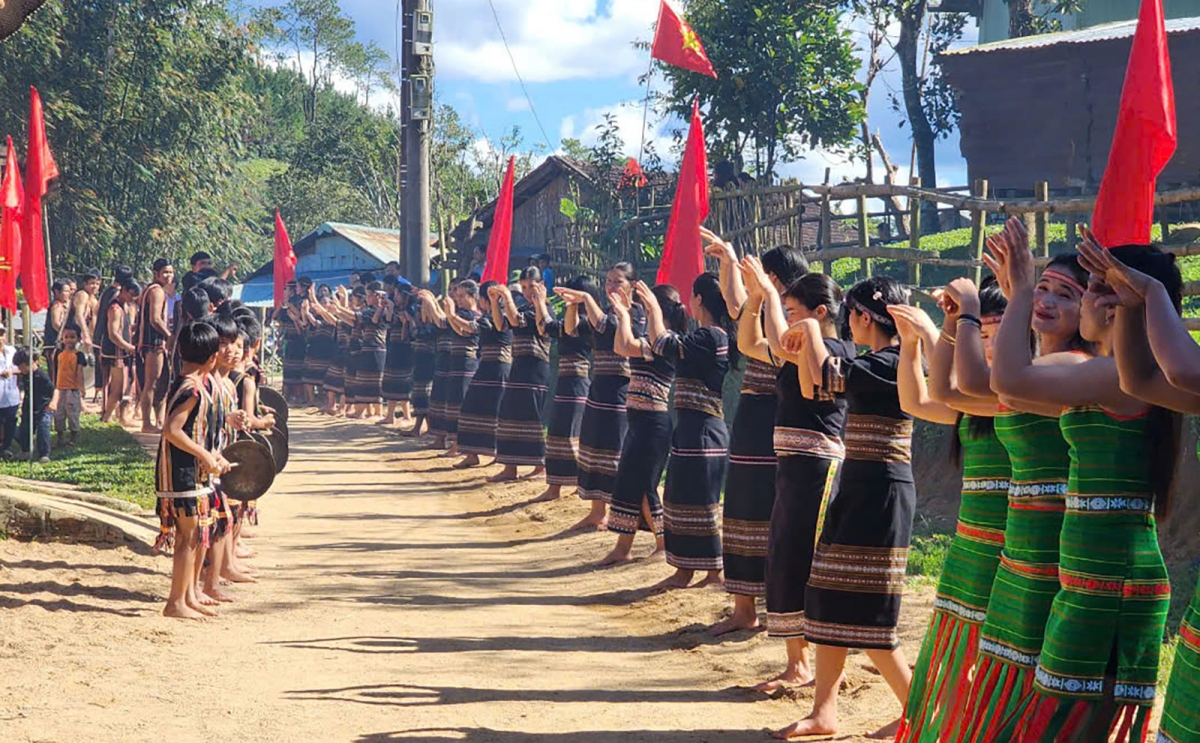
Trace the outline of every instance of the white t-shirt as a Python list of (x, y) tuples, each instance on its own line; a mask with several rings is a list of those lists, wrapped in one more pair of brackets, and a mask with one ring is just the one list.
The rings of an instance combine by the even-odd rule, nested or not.
[(21, 399), (18, 378), (19, 371), (13, 362), (17, 348), (4, 343), (2, 356), (0, 356), (0, 372), (12, 372), (8, 377), (0, 377), (0, 408), (7, 408), (19, 406)]

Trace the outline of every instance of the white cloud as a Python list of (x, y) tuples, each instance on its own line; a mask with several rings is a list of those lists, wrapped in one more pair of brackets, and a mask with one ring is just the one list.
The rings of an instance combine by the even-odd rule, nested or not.
[(509, 112), (523, 112), (530, 111), (531, 107), (529, 101), (524, 97), (514, 97), (507, 100), (506, 109)]
[[(635, 76), (647, 68), (647, 52), (632, 48), (632, 41), (649, 40), (658, 5), (650, 0), (611, 0), (598, 8), (597, 0), (494, 0), (495, 9), (521, 76), (529, 83)], [(513, 67), (490, 10), (477, 0), (439, 0), (434, 34), (439, 75), (485, 82), (516, 81)]]

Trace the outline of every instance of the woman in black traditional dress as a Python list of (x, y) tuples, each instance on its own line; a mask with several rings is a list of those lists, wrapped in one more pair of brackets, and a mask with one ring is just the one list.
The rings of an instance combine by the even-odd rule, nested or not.
[(470, 279), (459, 282), (452, 292), (438, 305), (431, 293), (425, 292), (420, 296), (440, 324), (449, 331), (449, 355), (445, 380), (442, 389), (443, 416), (442, 421), (446, 438), (449, 448), (443, 456), (454, 457), (460, 455), (457, 442), (459, 417), (466, 392), (478, 367), (479, 335), (477, 321), (479, 316), (477, 301), (480, 287)]
[(330, 301), (330, 291), (328, 286), (322, 285), (319, 290), (309, 282), (305, 308), (307, 312), (306, 323), (308, 329), (304, 372), (302, 376), (306, 397), (313, 397), (313, 390), (320, 391), (331, 359), (336, 349), (335, 325), (326, 321), (316, 308)]
[(327, 396), (326, 407), (321, 411), (329, 415), (338, 416), (345, 415), (349, 409), (349, 401), (346, 392), (346, 375), (349, 353), (349, 341), (353, 331), (352, 324), (354, 316), (351, 307), (352, 298), (347, 295), (344, 287), (339, 287), (328, 303), (320, 304), (313, 307), (314, 312), (334, 329), (334, 336), (332, 340), (333, 354), (324, 378), (323, 387)]
[[(381, 389), (382, 397), (389, 405), (382, 424), (400, 423), (407, 424), (412, 421), (410, 399), (412, 394), (414, 362), (413, 333), (415, 326), (410, 308), (411, 296), (411, 286), (406, 283), (396, 285), (392, 293), (393, 307), (388, 323), (388, 331), (384, 374)], [(402, 420), (396, 421), (396, 414), (398, 406), (402, 414)]]
[(526, 304), (518, 308), (508, 287), (499, 285), (491, 289), (492, 301), (501, 300), (506, 325), (513, 329), (513, 367), (502, 398), (497, 427), (497, 462), (506, 466), (503, 471), (489, 478), (489, 482), (502, 482), (518, 479), (518, 466), (524, 465), (536, 467), (528, 477), (533, 478), (543, 473), (545, 465), (545, 430), (543, 426), (543, 414), (550, 376), (549, 360), (551, 341), (547, 336), (545, 326), (550, 316), (546, 301), (546, 293), (540, 270), (529, 266), (521, 272), (520, 284)]
[(655, 355), (675, 361), (677, 369), (673, 399), (677, 421), (673, 437), (664, 498), (666, 560), (677, 571), (655, 587), (661, 589), (688, 588), (696, 571), (707, 571), (707, 575), (697, 586), (720, 585), (723, 560), (719, 522), (720, 502), (728, 464), (728, 432), (723, 415), (723, 384), (730, 365), (738, 360), (737, 348), (729, 343), (733, 325), (720, 290), (718, 277), (706, 272), (695, 279), (689, 304), (690, 314), (699, 327), (685, 335), (667, 328), (658, 300), (644, 284), (637, 284), (637, 292), (647, 312), (647, 336)]
[[(583, 416), (591, 383), (590, 376), (592, 340), (591, 328), (577, 324), (579, 305), (567, 305), (566, 316), (575, 315), (575, 325), (578, 335), (571, 335), (565, 332), (566, 321), (552, 317), (546, 325), (547, 336), (556, 339), (558, 346), (557, 376), (547, 433), (546, 454), (546, 470), (547, 490), (531, 502), (546, 502), (559, 499), (563, 486), (578, 486), (578, 466), (579, 440)], [(595, 301), (599, 293), (599, 287), (587, 275), (579, 275), (566, 284), (567, 289), (588, 293)]]
[[(432, 389), (430, 397), (430, 408), (428, 421), (429, 433), (434, 437), (430, 449), (445, 450), (449, 444), (448, 437), (447, 405), (446, 396), (450, 370), (451, 347), (454, 333), (436, 312), (437, 300), (433, 298), (432, 292), (427, 291), (428, 300), (423, 299), (426, 315), (431, 325), (436, 329), (434, 337), (434, 372)], [(452, 280), (444, 297), (452, 297), (457, 287), (457, 280)]]
[[(627, 292), (611, 293), (609, 304), (617, 319), (617, 331), (614, 337), (614, 352), (630, 359), (631, 377), (627, 397), (628, 430), (624, 442), (611, 504), (608, 530), (618, 534), (617, 545), (598, 565), (604, 566), (631, 561), (635, 536), (639, 529), (649, 529), (657, 540), (654, 554), (665, 552), (663, 506), (659, 494), (659, 487), (671, 448), (672, 422), (669, 407), (670, 391), (677, 370), (674, 358), (654, 355), (648, 339), (634, 335), (631, 317), (633, 303)], [(661, 284), (651, 290), (657, 300), (667, 331), (686, 334), (688, 327), (688, 317), (677, 290), (673, 286)]]
[[(856, 284), (846, 295), (847, 320), (854, 342), (872, 350), (850, 361), (829, 353), (819, 322), (812, 318), (794, 325), (782, 338), (783, 346), (806, 364), (820, 396), (844, 395), (848, 408), (844, 442), (847, 451), (837, 495), (831, 499), (825, 513), (805, 598), (804, 632), (808, 641), (816, 646), (816, 683), (814, 707), (809, 716), (775, 735), (780, 738), (837, 733), (837, 694), (849, 648), (864, 650), (902, 705), (907, 701), (912, 673), (899, 644), (897, 629), (915, 506), (915, 492), (911, 463), (912, 418), (901, 409), (896, 375), (900, 357), (896, 324), (887, 307), (907, 304), (908, 292), (891, 278), (875, 277)], [(894, 735), (899, 720), (875, 735)]]
[(466, 468), (479, 465), (481, 456), (496, 457), (496, 433), (498, 416), (505, 385), (511, 373), (513, 333), (507, 327), (500, 309), (500, 303), (492, 300), (489, 295), (492, 287), (498, 286), (497, 282), (489, 281), (480, 286), (478, 306), (482, 314), (475, 323), (480, 340), (480, 362), (463, 401), (458, 424), (458, 452), (467, 456), (455, 468)]
[[(759, 626), (757, 599), (766, 596), (766, 562), (772, 512), (775, 500), (776, 458), (773, 441), (776, 412), (776, 383), (780, 360), (767, 352), (758, 356), (740, 351), (746, 359), (738, 407), (731, 431), (729, 466), (723, 503), (722, 529), (726, 591), (734, 597), (733, 615), (713, 626), (709, 632), (715, 636)], [(706, 254), (718, 258), (722, 293), (729, 313), (740, 325), (744, 322), (756, 324), (761, 338), (761, 298), (751, 307), (732, 246), (707, 230), (702, 229)], [(807, 263), (801, 251), (790, 246), (779, 246), (762, 254), (761, 263), (775, 292), (782, 292), (794, 281), (807, 273)]]
[(436, 326), (428, 319), (423, 303), (417, 302), (412, 310), (413, 327), (412, 331), (413, 347), (413, 379), (411, 399), (414, 423), (412, 428), (403, 433), (408, 436), (421, 436), (423, 427), (429, 421), (432, 388), (432, 384), (435, 374), (435, 360)]
[(847, 405), (844, 397), (832, 395), (813, 396), (815, 385), (808, 366), (784, 349), (780, 339), (790, 326), (809, 319), (817, 320), (828, 355), (850, 361), (857, 355), (854, 344), (840, 339), (837, 322), (843, 296), (835, 281), (825, 274), (809, 274), (791, 283), (781, 296), (762, 265), (750, 257), (739, 266), (750, 294), (739, 327), (738, 350), (761, 361), (784, 360), (777, 382), (778, 399), (773, 434), (777, 465), (765, 570), (766, 583), (767, 627), (770, 636), (785, 639), (787, 666), (783, 672), (756, 687), (757, 691), (774, 692), (790, 685), (810, 683), (813, 679), (804, 633), (805, 595), (819, 528), (820, 511), (837, 490), (839, 466), (844, 458), (843, 436)]
[(286, 304), (276, 315), (282, 327), (283, 339), (283, 386), (289, 402), (296, 404), (304, 402), (303, 384), (304, 379), (306, 348), (305, 326), (302, 309), (303, 305), (303, 298), (293, 293), (288, 299)]
[[(629, 360), (613, 352), (613, 341), (618, 321), (611, 311), (606, 312), (595, 299), (586, 293), (557, 286), (555, 292), (570, 305), (581, 306), (574, 315), (568, 314), (563, 326), (568, 334), (578, 336), (584, 326), (593, 333), (593, 374), (581, 426), (578, 458), (579, 476), (578, 495), (591, 503), (591, 513), (571, 529), (605, 528), (607, 504), (611, 500), (624, 439), (627, 429), (626, 396), (630, 378)], [(632, 265), (619, 262), (607, 272), (605, 286), (605, 295), (628, 289), (635, 277)], [(644, 334), (645, 320), (643, 311), (636, 305), (630, 317), (635, 336)]]
[(383, 317), (391, 303), (387, 298), (380, 282), (372, 282), (367, 288), (366, 305), (358, 314), (358, 324), (361, 329), (361, 351), (356, 372), (358, 413), (357, 417), (365, 419), (382, 416), (381, 390), (384, 364), (386, 359), (386, 338), (388, 329)]

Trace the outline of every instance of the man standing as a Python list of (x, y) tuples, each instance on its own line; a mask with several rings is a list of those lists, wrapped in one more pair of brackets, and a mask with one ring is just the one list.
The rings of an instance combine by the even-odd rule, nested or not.
[(163, 420), (156, 395), (159, 379), (165, 370), (167, 340), (171, 337), (168, 319), (168, 287), (174, 287), (174, 269), (167, 258), (159, 258), (153, 264), (154, 279), (141, 296), (137, 317), (136, 344), (138, 349), (137, 360), (137, 369), (140, 388), (139, 404), (142, 415), (142, 431), (146, 433), (159, 433), (160, 429), (153, 424), (155, 420)]
[(92, 320), (92, 342), (95, 352), (96, 360), (95, 393), (98, 400), (107, 388), (107, 382), (109, 378), (109, 359), (105, 358), (102, 350), (106, 344), (109, 328), (107, 320), (109, 310), (123, 283), (133, 279), (133, 270), (125, 265), (116, 265), (114, 269), (114, 279), (112, 284), (100, 293), (96, 306), (95, 316)]
[(5, 326), (0, 322), (0, 450), (5, 458), (13, 458), (12, 447), (16, 436), (18, 412), (21, 400), (21, 395), (18, 378), (19, 371), (14, 360), (17, 349), (8, 343), (8, 335)]

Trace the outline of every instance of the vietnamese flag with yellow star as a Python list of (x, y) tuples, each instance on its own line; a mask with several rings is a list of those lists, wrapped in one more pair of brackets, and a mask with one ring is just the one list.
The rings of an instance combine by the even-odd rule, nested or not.
[(654, 39), (651, 50), (651, 58), (716, 79), (717, 75), (704, 50), (702, 43), (690, 26), (671, 8), (665, 0), (661, 0), (660, 10)]

